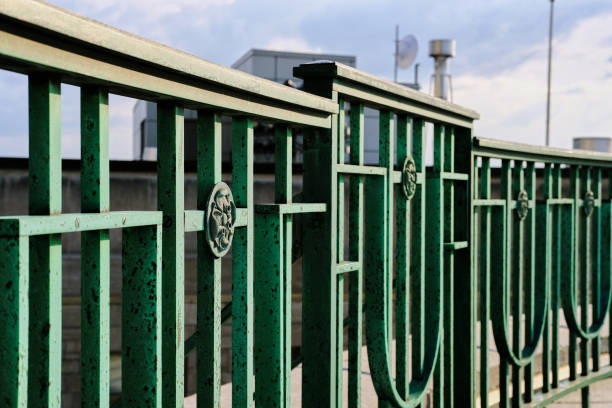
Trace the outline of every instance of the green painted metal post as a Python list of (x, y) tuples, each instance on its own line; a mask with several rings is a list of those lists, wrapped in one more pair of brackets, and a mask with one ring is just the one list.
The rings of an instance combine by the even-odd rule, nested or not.
[(412, 353), (412, 377), (418, 377), (424, 374), (425, 348), (425, 308), (426, 304), (425, 287), (426, 258), (425, 254), (426, 244), (426, 180), (425, 176), (426, 170), (426, 140), (425, 123), (422, 119), (414, 118), (412, 124), (413, 157), (417, 173), (422, 175), (422, 183), (416, 185), (412, 214), (412, 238), (410, 280), (410, 291), (413, 307), (411, 319)]
[[(336, 397), (335, 406), (339, 407), (343, 406), (343, 391), (343, 358), (344, 336), (344, 327), (343, 323), (344, 317), (344, 274), (337, 274), (336, 292), (334, 295), (336, 306), (335, 308), (336, 334), (335, 346), (336, 368), (335, 374), (336, 378)], [(337, 263), (344, 262), (345, 238), (345, 182), (343, 174), (337, 173), (337, 236), (336, 245)], [(345, 111), (344, 100), (339, 99), (338, 104), (339, 110), (337, 118), (337, 161), (338, 164), (344, 164), (345, 160)]]
[[(451, 246), (443, 253), (444, 275), (444, 338), (442, 354), (444, 363), (442, 367), (444, 380), (443, 384), (444, 402), (445, 406), (452, 408), (454, 404), (453, 394), (454, 382), (454, 309), (455, 249)], [(455, 215), (455, 180), (444, 180), (442, 187), (444, 191), (444, 223), (443, 242), (451, 244), (455, 241), (454, 221)], [(455, 173), (455, 139), (454, 128), (445, 125), (443, 145), (444, 163), (443, 171), (450, 173)], [(468, 285), (467, 292), (471, 292), (471, 281), (469, 276), (462, 278)], [(468, 309), (466, 315), (462, 315), (462, 320), (469, 320), (472, 316)], [(471, 350), (464, 350), (468, 356)], [(465, 258), (469, 264), (469, 256)], [(465, 307), (462, 311), (466, 312)]]
[[(593, 293), (592, 297), (593, 311), (593, 320), (598, 320), (602, 314), (602, 296), (601, 298), (602, 282), (601, 270), (602, 248), (605, 242), (602, 242), (602, 204), (593, 210), (592, 217), (593, 238), (592, 252), (588, 255), (592, 256), (592, 271)], [(600, 371), (601, 338), (598, 335), (592, 342), (591, 354), (593, 363), (592, 371)], [(602, 200), (603, 196), (602, 179), (602, 171), (600, 167), (593, 170), (594, 191), (595, 199)]]
[[(561, 270), (562, 266), (561, 257), (562, 250), (561, 246), (562, 238), (562, 208), (556, 205), (554, 215), (554, 226), (553, 249), (552, 264), (551, 287), (551, 311), (552, 337), (551, 341), (552, 351), (551, 362), (552, 366), (551, 387), (555, 390), (559, 385), (559, 317)], [(562, 173), (561, 164), (556, 164), (553, 170), (553, 191), (552, 193), (554, 198), (561, 198), (562, 194)]]
[[(525, 256), (524, 250), (525, 242), (525, 229), (523, 221), (518, 215), (518, 210), (512, 213), (511, 223), (512, 227), (512, 238), (510, 246), (512, 257), (514, 261), (511, 265), (513, 271), (509, 275), (512, 281), (511, 287), (513, 302), (511, 307), (512, 323), (512, 348), (514, 353), (519, 355), (522, 347), (523, 331), (522, 317), (523, 313), (524, 262)], [(521, 386), (524, 371), (522, 367), (512, 365), (512, 403), (513, 407), (518, 408), (523, 404)], [(514, 160), (512, 180), (512, 198), (518, 197), (521, 192), (525, 190), (523, 161)], [(528, 200), (533, 200), (534, 196), (528, 196)]]
[[(396, 252), (396, 302), (395, 306), (397, 323), (396, 328), (396, 380), (398, 392), (405, 401), (409, 394), (410, 370), (409, 362), (410, 354), (410, 346), (409, 342), (410, 332), (410, 299), (409, 294), (410, 274), (410, 249), (411, 201), (405, 199), (397, 190), (396, 213), (397, 245)], [(401, 167), (405, 159), (409, 157), (412, 143), (410, 123), (407, 115), (399, 115), (397, 119), (397, 164)], [(399, 191), (402, 186), (398, 186)]]
[[(552, 221), (554, 213), (554, 208), (547, 201), (553, 198), (553, 172), (551, 163), (547, 163), (544, 169), (543, 182), (544, 204), (539, 204), (537, 216), (540, 221), (543, 217), (546, 221), (544, 226), (538, 224), (536, 227), (536, 253), (539, 254), (545, 253), (545, 257), (539, 256), (536, 257), (536, 271), (549, 270), (552, 277), (552, 262), (553, 228)], [(549, 392), (551, 383), (551, 328), (552, 324), (551, 319), (550, 308), (546, 313), (546, 318), (542, 340), (542, 375), (543, 379), (542, 392)], [(554, 296), (554, 291), (550, 290), (551, 297)], [(551, 282), (547, 282), (546, 285), (551, 285)], [(540, 215), (543, 210), (545, 215)], [(539, 287), (537, 293), (541, 293)]]
[[(448, 398), (452, 398), (456, 407), (476, 406), (477, 386), (476, 382), (477, 370), (476, 360), (477, 314), (476, 301), (478, 294), (476, 272), (473, 265), (477, 262), (471, 258), (473, 253), (471, 245), (474, 225), (470, 217), (474, 212), (471, 199), (474, 195), (476, 185), (467, 180), (454, 180), (454, 199), (453, 203), (454, 209), (453, 217), (450, 221), (454, 228), (454, 242), (468, 242), (468, 248), (454, 249), (454, 296), (452, 306), (454, 310), (453, 327), (449, 330), (454, 331), (453, 340), (453, 382)], [(472, 139), (472, 129), (460, 127), (452, 128), (454, 139), (454, 165), (451, 169), (458, 174), (469, 174), (474, 168), (474, 158), (471, 153)]]
[[(197, 400), (198, 408), (218, 407), (220, 403), (221, 363), (221, 258), (216, 258), (210, 250), (206, 236), (206, 231), (199, 231), (197, 235), (197, 278), (198, 286), (197, 309), (197, 329), (198, 333), (197, 352)], [(209, 111), (199, 110), (197, 126), (197, 178), (198, 182), (197, 193), (197, 208), (202, 211), (206, 211), (208, 197), (216, 183), (222, 181), (221, 154), (221, 115)]]
[[(292, 264), (291, 247), (291, 214), (262, 214), (255, 214), (255, 265), (258, 273), (255, 279), (255, 293), (256, 331), (255, 342), (256, 406), (290, 407), (291, 403), (291, 271)], [(285, 125), (277, 125), (275, 132), (275, 202), (280, 204), (292, 202), (292, 130)]]
[(122, 266), (123, 281), (122, 286), (122, 326), (121, 331), (122, 353), (122, 405), (132, 408), (163, 408), (162, 399), (162, 299), (162, 227), (155, 225), (151, 226), (127, 228), (123, 231)]
[[(337, 115), (331, 115), (331, 130), (322, 130), (308, 129), (304, 137), (304, 162), (303, 191), (304, 201), (325, 203), (328, 210), (324, 213), (308, 214), (304, 219), (304, 225), (310, 225), (304, 232), (304, 238), (302, 284), (302, 353), (304, 358), (302, 372), (302, 407), (334, 407), (336, 402), (336, 325), (341, 323), (336, 321), (336, 306), (335, 295), (337, 288), (337, 280), (335, 272), (337, 243), (335, 231), (337, 231), (337, 170), (335, 165), (329, 165), (337, 162)], [(316, 81), (311, 82), (305, 81), (305, 90), (318, 92)], [(337, 95), (324, 94), (337, 102)]]
[[(491, 272), (491, 276), (495, 276), (497, 281), (502, 276), (508, 277), (510, 273), (510, 268), (507, 263), (511, 256), (511, 232), (514, 214), (512, 203), (513, 199), (512, 192), (512, 185), (511, 164), (510, 160), (503, 160), (501, 168), (500, 181), (501, 198), (505, 200), (504, 213), (501, 222), (496, 219), (498, 227), (500, 222), (503, 226), (503, 234), (501, 248), (495, 247), (496, 251), (492, 253), (494, 259), (503, 259), (503, 262), (495, 263), (496, 267)], [(506, 359), (501, 357), (499, 368), (500, 402), (500, 407), (505, 408), (510, 407), (510, 383), (509, 374), (510, 362)], [(510, 285), (507, 284), (503, 294), (509, 303), (510, 295)], [(506, 319), (508, 316), (508, 310), (502, 312)], [(499, 227), (495, 230), (499, 231)]]
[[(482, 211), (480, 220), (480, 275), (479, 279), (480, 301), (480, 363), (480, 389), (481, 407), (489, 407), (488, 397), (490, 383), (489, 354), (490, 289), (491, 263), (491, 252), (492, 210), (490, 206), (486, 206)], [(482, 158), (481, 197), (485, 199), (491, 199), (491, 167), (489, 158)], [(475, 235), (471, 243), (475, 242)], [(472, 251), (477, 251), (474, 247)]]
[[(359, 262), (360, 268), (349, 275), (349, 317), (350, 321), (348, 337), (348, 361), (349, 365), (348, 382), (348, 408), (361, 408), (361, 381), (362, 361), (361, 363), (363, 329), (362, 320), (363, 298), (363, 241), (364, 219), (364, 177), (360, 175), (351, 179), (350, 184), (349, 213), (349, 256), (350, 260)], [(351, 105), (350, 116), (350, 163), (356, 165), (363, 165), (364, 161), (364, 106), (355, 102)]]
[[(81, 406), (86, 407), (108, 407), (110, 391), (109, 387), (110, 327), (109, 307), (110, 301), (110, 243), (108, 230), (83, 232), (81, 238), (81, 367)], [(93, 87), (82, 87), (81, 92), (81, 212), (86, 213), (101, 213), (109, 211), (109, 172), (108, 93), (104, 90)]]
[(286, 398), (290, 396), (289, 384), (285, 382), (285, 368), (284, 363), (286, 358), (284, 320), (284, 301), (285, 295), (284, 291), (285, 269), (283, 253), (285, 249), (285, 238), (283, 233), (282, 216), (275, 214), (255, 214), (255, 262), (258, 273), (255, 280), (256, 314), (255, 370), (256, 378), (256, 405), (270, 407), (286, 407)]
[[(30, 299), (29, 318), (30, 326), (29, 337), (28, 398), (30, 407), (61, 407), (61, 330), (62, 326), (61, 235), (48, 235), (30, 238)], [(55, 215), (61, 213), (61, 86), (59, 81), (46, 76), (30, 75), (29, 81), (29, 212), (33, 215)]]
[[(426, 233), (427, 237), (427, 257), (431, 259), (427, 273), (438, 274), (443, 281), (443, 299), (441, 303), (442, 311), (445, 312), (444, 300), (446, 300), (446, 291), (444, 275), (445, 258), (443, 249), (445, 218), (445, 200), (444, 181), (440, 175), (445, 169), (445, 134), (443, 125), (437, 124), (434, 127), (434, 140), (433, 144), (434, 156), (433, 172), (428, 181), (427, 192), (427, 220), (432, 219), (428, 224), (429, 228)], [(444, 352), (439, 352), (434, 374), (433, 403), (435, 407), (445, 407), (444, 392)], [(447, 333), (443, 329), (440, 346), (443, 347)], [(445, 321), (444, 312), (441, 319)]]
[(251, 408), (253, 404), (253, 326), (254, 322), (253, 287), (253, 223), (254, 219), (253, 204), (253, 121), (248, 118), (234, 118), (232, 124), (232, 162), (233, 166), (232, 181), (232, 190), (236, 207), (247, 209), (247, 226), (236, 230), (233, 240), (232, 253), (232, 280), (233, 284), (232, 299), (232, 363), (233, 373), (232, 378), (233, 388), (232, 403), (233, 407)]
[(184, 150), (184, 127), (183, 108), (177, 106), (173, 103), (159, 102), (157, 109), (157, 140), (159, 156), (157, 161), (158, 183), (158, 209), (163, 212), (162, 280), (162, 291), (164, 302), (162, 317), (162, 381), (164, 407), (183, 407), (184, 389)]
[[(0, 366), (3, 372), (0, 376), (0, 400), (6, 408), (26, 408), (28, 404), (28, 292), (29, 281), (28, 264), (29, 251), (28, 238), (24, 236), (0, 236), (0, 319), (3, 323), (3, 328), (0, 332)], [(16, 221), (15, 226), (18, 234), (20, 228)]]

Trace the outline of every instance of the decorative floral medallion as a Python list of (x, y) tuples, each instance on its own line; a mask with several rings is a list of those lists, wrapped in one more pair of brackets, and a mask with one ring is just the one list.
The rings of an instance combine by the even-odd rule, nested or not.
[(516, 205), (517, 213), (518, 217), (521, 221), (525, 219), (529, 211), (529, 200), (527, 192), (523, 190), (519, 192)]
[(585, 194), (583, 206), (586, 217), (589, 217), (592, 213), (595, 206), (595, 199), (594, 194), (593, 192), (589, 190)]
[(229, 250), (231, 246), (234, 234), (234, 227), (236, 216), (236, 208), (231, 190), (227, 184), (223, 182), (219, 182), (214, 187), (209, 196), (206, 209), (206, 235), (209, 246), (214, 256), (218, 258), (224, 256)]
[(412, 199), (414, 195), (416, 190), (417, 180), (417, 175), (416, 166), (414, 161), (412, 157), (408, 156), (405, 160), (403, 164), (402, 173), (402, 187), (405, 198), (408, 200)]

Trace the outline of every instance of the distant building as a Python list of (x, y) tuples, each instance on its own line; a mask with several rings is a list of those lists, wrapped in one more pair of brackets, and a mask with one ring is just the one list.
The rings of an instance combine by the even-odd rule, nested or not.
[[(299, 88), (302, 84), (302, 80), (293, 76), (293, 67), (305, 63), (320, 60), (335, 61), (352, 67), (356, 66), (356, 56), (263, 50), (259, 49), (251, 49), (233, 64), (232, 68), (263, 78)], [(157, 132), (157, 111), (155, 102), (138, 100), (133, 109), (133, 132), (134, 160), (156, 160)], [(254, 129), (255, 135), (255, 164), (272, 164), (274, 160), (273, 127), (265, 123), (255, 123)], [(196, 111), (185, 109), (184, 114), (185, 138), (185, 160), (196, 160)], [(230, 162), (231, 118), (223, 118), (223, 133), (222, 154), (224, 163)], [(294, 161), (301, 164), (301, 135), (297, 134), (294, 140), (295, 148)]]
[(279, 83), (285, 83), (290, 79), (299, 89), (302, 85), (302, 80), (293, 76), (293, 67), (305, 63), (316, 61), (325, 60), (338, 62), (352, 67), (356, 67), (356, 56), (315, 53), (292, 52), (284, 51), (277, 51), (258, 49), (251, 49), (236, 61), (231, 67), (244, 72)]

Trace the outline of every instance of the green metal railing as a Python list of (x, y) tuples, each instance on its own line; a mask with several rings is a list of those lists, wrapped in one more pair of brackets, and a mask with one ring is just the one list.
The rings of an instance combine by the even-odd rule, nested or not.
[[(589, 405), (589, 384), (612, 376), (610, 365), (604, 365), (601, 331), (610, 307), (611, 200), (602, 196), (610, 190), (611, 155), (541, 148), (472, 137), (475, 112), (336, 63), (322, 62), (297, 66), (295, 75), (305, 80), (302, 92), (226, 68), (122, 32), (34, 0), (11, 0), (0, 3), (0, 67), (29, 76), (29, 215), (0, 217), (0, 402), (7, 407), (61, 407), (62, 329), (62, 233), (81, 232), (81, 406), (109, 407), (110, 289), (109, 229), (123, 229), (121, 314), (122, 384), (121, 407), (182, 407), (184, 402), (184, 358), (197, 349), (197, 407), (220, 407), (221, 367), (221, 324), (232, 319), (232, 406), (291, 406), (291, 369), (302, 363), (301, 401), (303, 407), (362, 407), (363, 347), (367, 347), (369, 371), (381, 407), (421, 407), (429, 394), (435, 406), (543, 406), (573, 391), (582, 390), (583, 406)], [(111, 211), (109, 201), (109, 92), (157, 102), (158, 178), (158, 211)], [(61, 83), (73, 84), (81, 88), (81, 214), (61, 213)], [(275, 125), (275, 192), (272, 204), (254, 204), (253, 144), (255, 120)], [(184, 241), (186, 232), (197, 232), (197, 331), (185, 340)], [(184, 108), (197, 110), (197, 208), (184, 208)], [(293, 251), (293, 242), (301, 242), (302, 282), (302, 353), (292, 360), (291, 327), (292, 265), (300, 256)], [(232, 117), (232, 175), (225, 185), (221, 169), (221, 115)], [(378, 162), (365, 163), (365, 108), (378, 111)], [(303, 192), (294, 200), (292, 148), (296, 128), (304, 135)], [(221, 258), (232, 250), (232, 302), (221, 309)], [(343, 384), (345, 334), (348, 342), (348, 384)], [(426, 146), (433, 146), (433, 165), (427, 168)], [(301, 224), (302, 237), (292, 237), (296, 222)], [(568, 334), (567, 350), (563, 349), (562, 333)], [(562, 332), (561, 310), (569, 329)]]

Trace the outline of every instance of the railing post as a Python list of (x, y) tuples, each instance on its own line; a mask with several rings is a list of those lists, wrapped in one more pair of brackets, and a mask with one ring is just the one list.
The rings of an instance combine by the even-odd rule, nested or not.
[(162, 279), (163, 309), (162, 316), (162, 372), (163, 406), (168, 408), (173, 407), (182, 408), (184, 395), (184, 196), (184, 127), (183, 108), (177, 107), (175, 103), (163, 103), (159, 102), (157, 114), (157, 131), (158, 155), (157, 159), (158, 181), (158, 209), (163, 212)]
[(166, 407), (162, 402), (162, 335), (161, 331), (162, 311), (162, 274), (161, 225), (126, 228), (123, 232), (122, 260), (122, 329), (121, 333), (122, 353), (122, 406), (133, 408), (155, 408)]
[[(61, 407), (61, 373), (62, 287), (61, 272), (62, 266), (61, 235), (54, 234), (30, 238), (30, 310), (29, 363), (28, 373), (29, 407)], [(61, 186), (61, 86), (59, 81), (45, 76), (30, 75), (29, 80), (29, 209), (30, 215), (56, 215), (62, 212)]]
[[(222, 259), (214, 256), (209, 247), (206, 237), (206, 231), (199, 231), (197, 238), (197, 281), (198, 286), (197, 309), (197, 328), (198, 332), (197, 353), (197, 403), (200, 408), (218, 407), (220, 403), (221, 363), (221, 287)], [(217, 182), (222, 182), (221, 153), (221, 118), (219, 114), (199, 109), (198, 113), (197, 138), (197, 177), (198, 181), (197, 200), (197, 208), (205, 212), (209, 195)]]
[(233, 239), (232, 252), (232, 366), (233, 372), (232, 379), (233, 385), (232, 406), (238, 408), (249, 408), (253, 406), (253, 395), (254, 391), (253, 376), (253, 335), (254, 315), (253, 292), (253, 241), (254, 233), (253, 186), (253, 122), (250, 118), (242, 117), (233, 119), (232, 128), (232, 190), (237, 208), (247, 208), (247, 227), (237, 229)]
[[(0, 401), (8, 408), (23, 408), (27, 406), (28, 396), (28, 289), (29, 282), (28, 265), (28, 238), (19, 236), (3, 236), (0, 230), (0, 319), (3, 323), (3, 327), (0, 333)], [(20, 226), (16, 225), (17, 234)], [(1, 230), (4, 225), (0, 225)]]
[[(81, 234), (81, 387), (81, 398), (82, 406), (90, 406), (107, 407), (109, 403), (110, 313), (110, 243), (108, 230), (86, 231)], [(109, 211), (108, 92), (96, 87), (83, 87), (81, 93), (81, 212), (100, 213)]]
[[(335, 273), (337, 254), (336, 230), (337, 226), (337, 178), (335, 162), (337, 164), (337, 126), (338, 114), (333, 114), (331, 128), (327, 131), (317, 131), (309, 130), (304, 137), (304, 169), (303, 188), (304, 202), (317, 202), (326, 204), (328, 210), (324, 213), (309, 214), (304, 217), (304, 224), (309, 226), (304, 232), (303, 268), (302, 327), (302, 353), (304, 357), (302, 372), (302, 407), (335, 407), (337, 396), (336, 338), (337, 324), (343, 324), (336, 320), (336, 307), (337, 277)], [(331, 83), (325, 80), (307, 79), (304, 84), (305, 90), (325, 96), (337, 101), (337, 94), (331, 95)]]
[[(454, 403), (456, 407), (473, 407), (476, 403), (476, 335), (476, 301), (477, 295), (475, 271), (473, 267), (475, 261), (471, 257), (477, 254), (476, 250), (471, 247), (465, 251), (456, 255), (454, 259), (454, 313), (454, 333), (453, 337), (454, 371)], [(472, 244), (473, 226), (472, 217), (473, 211), (471, 199), (474, 195), (475, 184), (471, 181), (477, 180), (475, 173), (474, 158), (472, 152), (472, 130), (468, 128), (455, 127), (455, 172), (460, 173), (470, 174), (470, 183), (456, 183), (455, 188), (454, 213), (454, 227), (455, 241), (464, 241)], [(488, 322), (480, 322), (486, 326)]]

